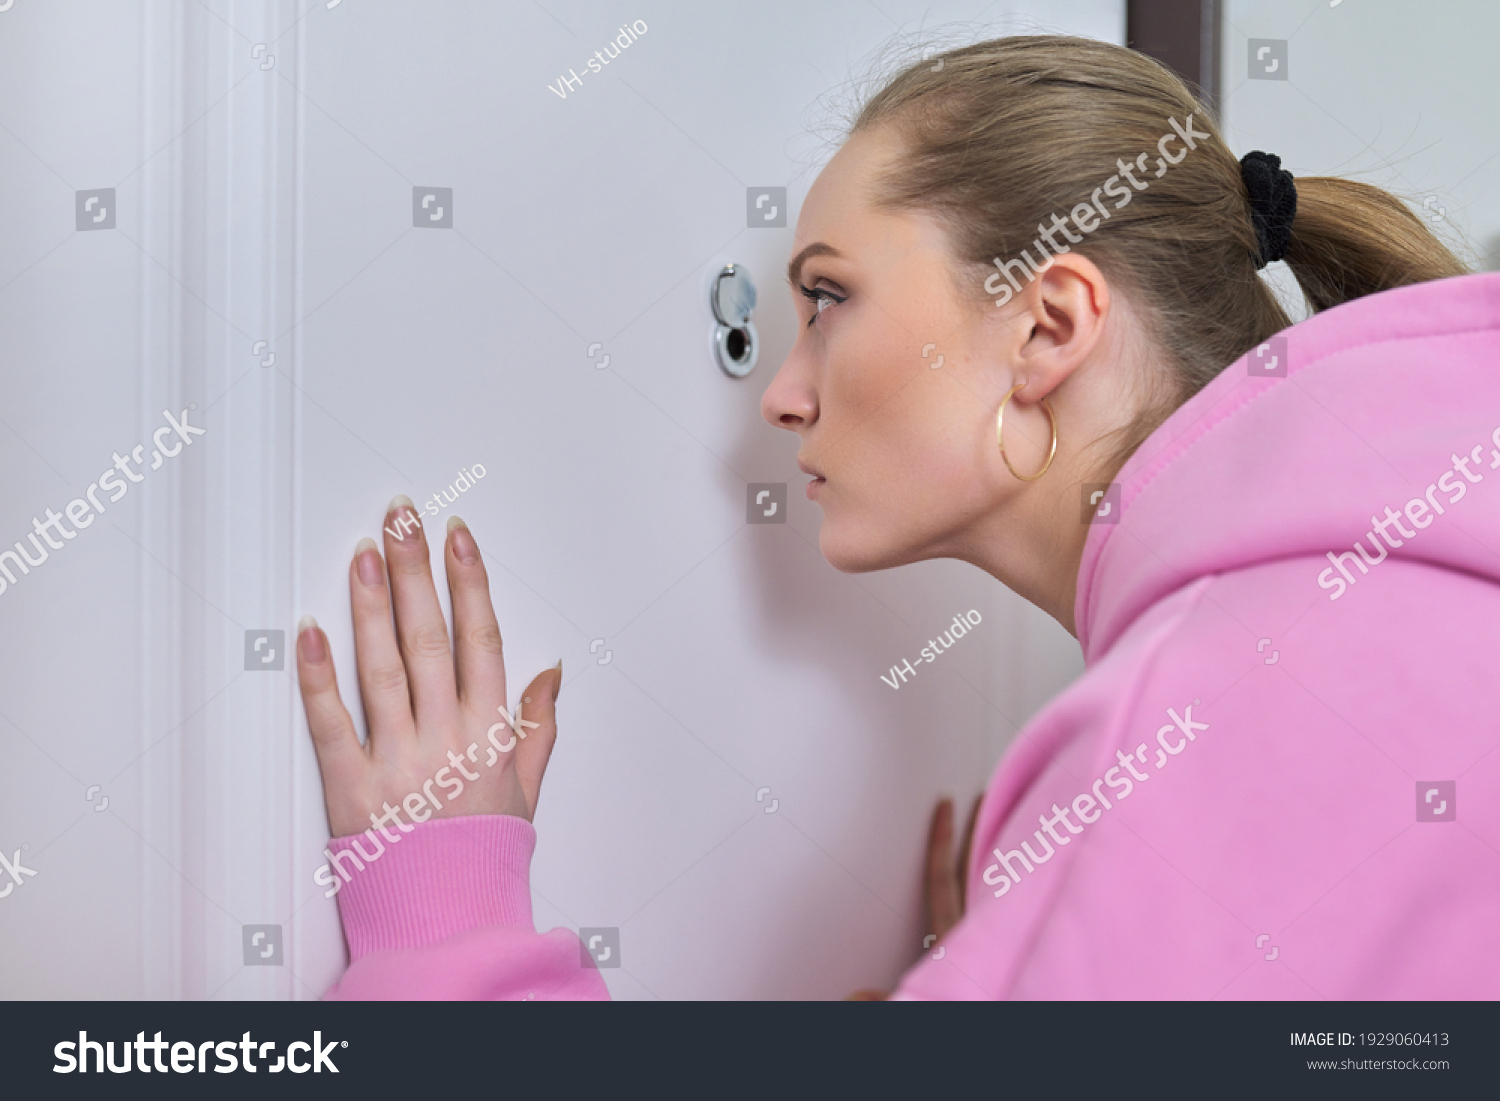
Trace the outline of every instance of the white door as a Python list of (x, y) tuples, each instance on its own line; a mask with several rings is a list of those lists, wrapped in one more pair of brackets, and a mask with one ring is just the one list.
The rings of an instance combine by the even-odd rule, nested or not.
[[(329, 632), (346, 690), (355, 683), (346, 583), (348, 556), (398, 492), (423, 504), (466, 472), (484, 474), (429, 523), (462, 514), (487, 553), (513, 690), (562, 657), (559, 739), (542, 793), (533, 877), (538, 926), (617, 928), (619, 953), (603, 973), (616, 998), (839, 997), (860, 986), (889, 986), (922, 949), (918, 873), (928, 814), (945, 791), (965, 809), (1020, 724), (1082, 669), (1076, 645), (1055, 623), (970, 566), (945, 560), (862, 577), (839, 574), (817, 552), (818, 509), (802, 497), (795, 438), (761, 421), (758, 400), (794, 337), (783, 271), (801, 198), (829, 152), (827, 97), (865, 73), (889, 39), (964, 19), (968, 38), (1047, 28), (1119, 41), (1122, 3), (623, 5), (596, 3), (73, 3), (18, 0), (0, 13), (0, 548), (22, 540), (96, 489), (61, 545), (0, 592), (0, 851), (31, 870), (0, 904), (0, 983), (6, 997), (315, 998), (344, 966), (335, 905), (313, 881), (328, 829), (287, 650), (297, 618), (311, 611)], [(746, 266), (759, 288), (759, 366), (734, 380), (713, 362), (707, 283), (728, 262)], [(971, 610), (980, 621), (951, 651), (904, 680), (890, 671)], [(747, 523), (750, 483), (788, 483), (781, 515)]]

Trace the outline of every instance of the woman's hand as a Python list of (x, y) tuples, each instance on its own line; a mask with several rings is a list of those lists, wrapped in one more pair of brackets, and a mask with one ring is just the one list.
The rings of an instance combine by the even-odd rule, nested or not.
[[(945, 798), (937, 805), (929, 829), (924, 874), (924, 901), (930, 940), (924, 937), (924, 950), (935, 951), (942, 938), (964, 915), (966, 900), (965, 877), (981, 796), (975, 799), (970, 812), (962, 845), (956, 860), (953, 853), (954, 825), (952, 800)], [(887, 992), (865, 989), (848, 996), (845, 1000), (884, 1000), (889, 996)]]
[(930, 825), (924, 879), (928, 931), (937, 944), (964, 915), (966, 904), (966, 873), (981, 797), (975, 797), (966, 825), (963, 842), (956, 859), (953, 853), (954, 827), (953, 802), (945, 798), (939, 802)]
[(300, 624), (296, 648), (302, 696), (321, 771), (332, 836), (354, 835), (403, 813), (415, 821), (458, 815), (509, 814), (531, 820), (556, 733), (555, 702), (561, 679), (561, 663), (532, 679), (512, 717), (508, 710), (502, 638), (489, 594), (487, 573), (472, 534), (458, 517), (449, 518), (444, 558), (454, 618), (453, 647), (432, 578), (426, 536), (407, 497), (397, 497), (386, 512), (385, 562), (371, 539), (359, 543), (349, 573), (360, 694), (364, 703), (369, 742), (362, 745), (339, 693), (326, 636), (310, 618)]

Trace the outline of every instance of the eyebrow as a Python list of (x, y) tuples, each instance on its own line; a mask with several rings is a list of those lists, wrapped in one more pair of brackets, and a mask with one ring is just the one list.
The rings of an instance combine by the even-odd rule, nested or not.
[(815, 256), (826, 255), (838, 258), (843, 256), (834, 247), (822, 242), (815, 242), (802, 249), (790, 262), (788, 266), (788, 280), (794, 287), (799, 285), (801, 268), (806, 260)]

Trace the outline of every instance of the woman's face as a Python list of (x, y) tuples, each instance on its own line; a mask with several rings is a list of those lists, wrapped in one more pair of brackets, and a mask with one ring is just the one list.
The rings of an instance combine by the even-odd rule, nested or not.
[[(945, 555), (975, 560), (965, 549), (964, 533), (980, 516), (992, 517), (1024, 485), (1006, 473), (995, 442), (995, 413), (1014, 373), (1006, 349), (1015, 346), (1014, 333), (979, 285), (961, 294), (962, 271), (938, 222), (926, 214), (875, 210), (870, 192), (877, 173), (900, 150), (892, 133), (878, 127), (853, 137), (824, 168), (801, 209), (789, 272), (800, 318), (797, 341), (761, 400), (765, 420), (800, 435), (799, 466), (815, 477), (807, 491), (825, 512), (819, 547), (830, 563), (845, 572), (862, 572)], [(1012, 462), (1022, 471), (1040, 468), (1052, 436), (1044, 415), (1013, 400), (1006, 408), (1006, 446)]]

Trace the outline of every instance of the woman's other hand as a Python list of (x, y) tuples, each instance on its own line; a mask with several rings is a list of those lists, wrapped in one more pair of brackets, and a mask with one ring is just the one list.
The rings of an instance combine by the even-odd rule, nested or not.
[(535, 676), (510, 716), (501, 635), (489, 593), (487, 573), (473, 535), (458, 517), (449, 518), (443, 556), (454, 618), (453, 646), (431, 574), (427, 539), (410, 500), (398, 496), (387, 510), (384, 560), (372, 539), (361, 539), (349, 570), (359, 688), (367, 718), (368, 742), (362, 745), (340, 695), (326, 635), (310, 618), (299, 625), (296, 649), (301, 692), (319, 763), (332, 835), (343, 838), (376, 826), (460, 815), (509, 814), (531, 820), (556, 734), (555, 705), (562, 665)]
[[(930, 823), (924, 871), (924, 899), (928, 933), (924, 940), (924, 950), (935, 951), (942, 938), (962, 918), (966, 903), (966, 871), (982, 795), (975, 798), (966, 825), (963, 842), (956, 859), (953, 852), (954, 831), (953, 802), (946, 797), (938, 803)], [(845, 1000), (854, 1001), (885, 1000), (889, 993), (864, 988), (848, 996)]]
[(979, 808), (982, 796), (977, 796), (973, 802), (966, 825), (962, 844), (956, 858), (953, 851), (954, 831), (954, 809), (951, 799), (944, 798), (937, 805), (930, 825), (924, 874), (924, 894), (929, 934), (936, 939), (929, 947), (935, 946), (962, 917), (966, 907), (966, 872)]

